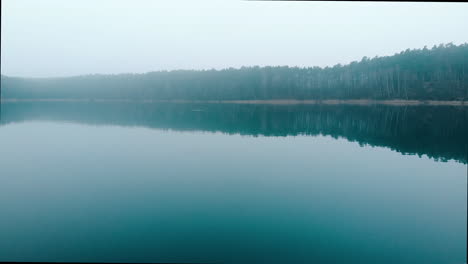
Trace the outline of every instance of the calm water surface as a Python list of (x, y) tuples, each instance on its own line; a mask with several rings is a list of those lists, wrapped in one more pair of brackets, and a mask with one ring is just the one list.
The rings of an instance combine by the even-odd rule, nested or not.
[(467, 180), (465, 122), (466, 110), (450, 108), (349, 107), (300, 107), (185, 105), (147, 105), (48, 103), (3, 103), (0, 134), (0, 261), (147, 262), (274, 263), (466, 263)]

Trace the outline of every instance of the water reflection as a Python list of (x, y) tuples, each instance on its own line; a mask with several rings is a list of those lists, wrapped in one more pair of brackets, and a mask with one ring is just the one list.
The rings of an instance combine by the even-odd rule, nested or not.
[(468, 128), (468, 109), (464, 107), (438, 106), (385, 106), (381, 105), (367, 106), (333, 105), (296, 105), (292, 106), (221, 104), (147, 103), (85, 102), (2, 102), (1, 124), (36, 120), (63, 121), (99, 125), (140, 126), (151, 128), (187, 131), (205, 131), (257, 136), (329, 135), (335, 138), (341, 137), (367, 145), (388, 147), (403, 154), (426, 155), (435, 159), (444, 161), (452, 159), (467, 164)]
[[(196, 263), (272, 263), (433, 264), (466, 262), (466, 167), (461, 148), (466, 124), (459, 122), (463, 112), (456, 108), (423, 108), (287, 106), (88, 103), (14, 103), (4, 104), (0, 129), (0, 261), (137, 262)], [(458, 162), (436, 162), (425, 157), (405, 156), (385, 148), (362, 146), (346, 140), (390, 147), (401, 152), (424, 154), (443, 159), (455, 158)], [(320, 134), (347, 138), (338, 140)], [(178, 131), (211, 131), (209, 133)]]

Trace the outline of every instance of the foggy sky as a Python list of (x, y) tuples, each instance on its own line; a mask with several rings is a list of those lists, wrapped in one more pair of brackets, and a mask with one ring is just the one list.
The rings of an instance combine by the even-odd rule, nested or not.
[(322, 66), (331, 66), (338, 63), (345, 64), (363, 57), (391, 55), (409, 48), (431, 47), (435, 44), (452, 42), (457, 45), (468, 41), (468, 3), (396, 3), (322, 2), (268, 2), (229, 0), (167, 1), (145, 0), (2, 0), (2, 49), (1, 68), (2, 74), (12, 76), (35, 77), (65, 76), (98, 73), (102, 74), (131, 72), (138, 73), (161, 70), (186, 69), (214, 69), (257, 65)]

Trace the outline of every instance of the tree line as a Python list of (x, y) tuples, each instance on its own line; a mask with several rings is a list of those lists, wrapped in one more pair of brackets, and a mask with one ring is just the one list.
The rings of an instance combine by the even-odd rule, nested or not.
[(320, 100), (325, 99), (371, 99), (380, 100), (397, 99), (420, 100), (468, 100), (468, 44), (455, 45), (450, 43), (427, 48), (406, 50), (391, 56), (369, 58), (365, 57), (346, 65), (338, 64), (332, 67), (290, 67), (286, 66), (268, 67), (243, 67), (239, 69), (230, 68), (221, 70), (183, 70), (151, 72), (143, 74), (92, 75), (58, 78), (24, 78), (1, 76), (2, 98), (33, 99), (90, 99), (167, 100), (231, 100), (310, 99)]

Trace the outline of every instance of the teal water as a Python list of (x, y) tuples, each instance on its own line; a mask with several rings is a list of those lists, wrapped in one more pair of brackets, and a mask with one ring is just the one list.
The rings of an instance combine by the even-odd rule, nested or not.
[(466, 111), (458, 108), (340, 107), (289, 107), (253, 106), (49, 103), (3, 103), (0, 134), (0, 261), (139, 262), (260, 263), (466, 263), (467, 179), (465, 124)]

